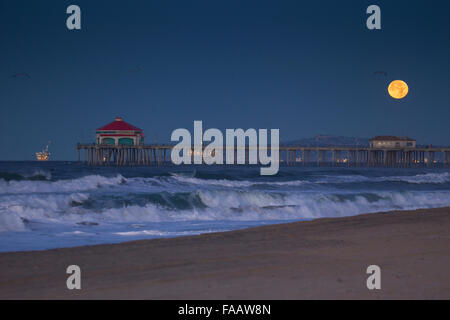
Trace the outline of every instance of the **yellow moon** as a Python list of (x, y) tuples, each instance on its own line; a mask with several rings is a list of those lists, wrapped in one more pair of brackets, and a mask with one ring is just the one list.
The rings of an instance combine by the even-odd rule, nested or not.
[(408, 86), (404, 81), (400, 80), (394, 80), (389, 84), (388, 88), (388, 92), (390, 96), (396, 99), (401, 99), (405, 97), (408, 93)]

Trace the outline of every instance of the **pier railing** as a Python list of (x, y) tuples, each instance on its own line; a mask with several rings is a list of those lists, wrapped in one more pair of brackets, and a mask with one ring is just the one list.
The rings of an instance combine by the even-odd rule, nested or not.
[[(400, 167), (439, 166), (450, 166), (450, 147), (408, 148), (385, 149), (364, 147), (314, 147), (292, 146), (279, 146), (279, 158), (281, 164), (291, 166), (325, 165), (334, 166)], [(156, 144), (131, 146), (123, 145), (77, 144), (78, 161), (90, 165), (105, 166), (103, 165), (132, 166), (162, 165), (170, 163), (170, 153), (174, 145), (160, 145)], [(239, 150), (245, 149), (245, 163), (249, 163), (248, 158), (249, 152), (254, 150), (250, 147), (240, 148), (235, 146), (234, 155)], [(191, 156), (194, 157), (195, 150), (191, 149)]]

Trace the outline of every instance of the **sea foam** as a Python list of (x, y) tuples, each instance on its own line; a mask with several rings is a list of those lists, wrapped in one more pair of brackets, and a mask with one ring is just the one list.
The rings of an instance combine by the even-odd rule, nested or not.
[[(43, 179), (27, 179), (9, 175), (7, 179), (0, 179), (0, 233), (4, 234), (8, 245), (0, 245), (0, 249), (21, 247), (25, 240), (45, 236), (49, 248), (61, 243), (74, 244), (112, 242), (145, 237), (160, 237), (185, 235), (233, 229), (245, 225), (255, 225), (283, 221), (306, 220), (327, 217), (337, 217), (399, 209), (411, 209), (450, 206), (450, 171), (356, 170), (330, 169), (302, 170), (296, 168), (291, 171), (282, 171), (279, 177), (262, 178), (258, 175), (253, 176), (247, 171), (228, 172), (222, 171), (158, 174), (144, 172), (139, 176), (114, 173), (107, 175), (89, 174), (68, 179), (57, 179), (57, 174)], [(16, 247), (14, 238), (8, 232), (18, 233)]]

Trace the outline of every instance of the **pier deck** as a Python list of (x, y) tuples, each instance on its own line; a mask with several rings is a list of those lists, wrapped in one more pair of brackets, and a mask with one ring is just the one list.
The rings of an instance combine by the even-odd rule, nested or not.
[[(450, 166), (450, 147), (409, 148), (387, 149), (364, 147), (316, 147), (294, 146), (279, 146), (280, 159), (281, 164), (292, 166), (322, 165), (341, 166), (394, 167), (412, 167), (441, 165)], [(135, 146), (117, 145), (77, 144), (78, 161), (90, 165), (142, 166), (167, 164), (170, 160), (170, 153), (174, 146), (170, 145), (160, 145), (156, 144)], [(245, 147), (246, 163), (248, 163), (249, 148)], [(235, 146), (235, 155), (237, 150)]]

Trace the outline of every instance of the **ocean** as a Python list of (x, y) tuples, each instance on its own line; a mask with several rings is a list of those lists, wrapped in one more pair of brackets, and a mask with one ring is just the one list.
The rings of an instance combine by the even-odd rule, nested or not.
[(450, 168), (353, 168), (311, 167), (281, 167), (277, 176), (260, 176), (259, 166), (176, 166), (154, 167), (89, 167), (73, 162), (51, 162), (0, 162), (0, 251), (22, 251), (121, 242), (140, 239), (172, 237), (233, 230), (263, 225), (315, 219), (325, 217), (338, 217), (392, 210), (426, 208), (450, 206)]

